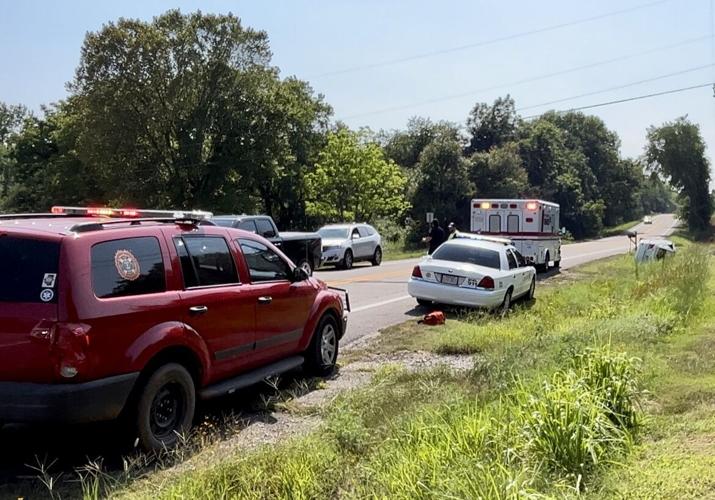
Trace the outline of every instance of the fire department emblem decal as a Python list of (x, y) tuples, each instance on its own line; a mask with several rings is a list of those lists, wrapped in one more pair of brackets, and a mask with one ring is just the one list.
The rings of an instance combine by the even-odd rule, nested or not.
[(119, 275), (124, 279), (129, 281), (133, 281), (140, 277), (141, 271), (139, 262), (135, 256), (128, 250), (118, 250), (115, 254), (114, 260), (115, 262), (115, 266)]

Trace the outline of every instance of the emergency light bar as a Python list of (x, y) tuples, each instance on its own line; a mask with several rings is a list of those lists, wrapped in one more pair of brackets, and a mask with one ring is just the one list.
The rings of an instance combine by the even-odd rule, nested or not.
[(511, 239), (492, 236), (470, 233), (458, 232), (455, 236), (455, 238), (462, 239), (468, 239), (484, 241), (509, 245), (513, 244)]
[(201, 211), (144, 210), (145, 209), (122, 209), (106, 207), (82, 207), (52, 206), (51, 213), (56, 215), (114, 217), (121, 218), (171, 218), (181, 220), (209, 220), (213, 215), (211, 212)]

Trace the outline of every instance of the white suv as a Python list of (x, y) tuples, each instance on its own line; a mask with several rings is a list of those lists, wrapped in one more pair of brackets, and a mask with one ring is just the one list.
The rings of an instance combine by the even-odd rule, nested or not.
[(322, 240), (322, 263), (350, 269), (355, 261), (369, 261), (376, 266), (380, 265), (382, 258), (381, 237), (374, 227), (367, 224), (335, 224), (325, 226), (318, 230)]

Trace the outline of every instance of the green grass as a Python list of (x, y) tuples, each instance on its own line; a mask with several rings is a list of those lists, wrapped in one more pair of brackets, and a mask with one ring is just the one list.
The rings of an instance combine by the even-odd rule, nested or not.
[(642, 219), (637, 219), (631, 221), (625, 222), (621, 224), (614, 226), (605, 227), (601, 233), (601, 237), (606, 237), (620, 235), (642, 222)]
[(424, 256), (428, 253), (426, 247), (422, 248), (416, 248), (405, 245), (401, 242), (394, 243), (386, 241), (383, 244), (383, 260), (388, 261), (415, 258)]
[(715, 260), (703, 246), (689, 245), (672, 260), (640, 268), (638, 278), (630, 255), (581, 267), (578, 280), (539, 288), (536, 302), (519, 306), (505, 319), (479, 313), (449, 320), (444, 327), (427, 327), (410, 322), (386, 331), (376, 349), (384, 353), (405, 348), (474, 355), (474, 369), (457, 374), (444, 367), (416, 373), (385, 365), (368, 388), (345, 393), (323, 410), (324, 425), (313, 434), (195, 469), (169, 479), (150, 477), (115, 493), (132, 498), (496, 498), (587, 496), (595, 498), (701, 498), (715, 495), (715, 301), (713, 297)]

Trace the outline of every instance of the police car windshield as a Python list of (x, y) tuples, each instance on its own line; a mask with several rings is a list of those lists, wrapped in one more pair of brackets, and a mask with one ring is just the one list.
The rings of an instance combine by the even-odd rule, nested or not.
[(446, 244), (441, 246), (433, 253), (432, 257), (436, 259), (454, 262), (459, 262), (472, 264), (496, 269), (500, 269), (500, 254), (496, 251), (473, 246), (461, 245), (454, 245)]
[(318, 232), (323, 239), (348, 239), (348, 234), (349, 228), (321, 228)]

